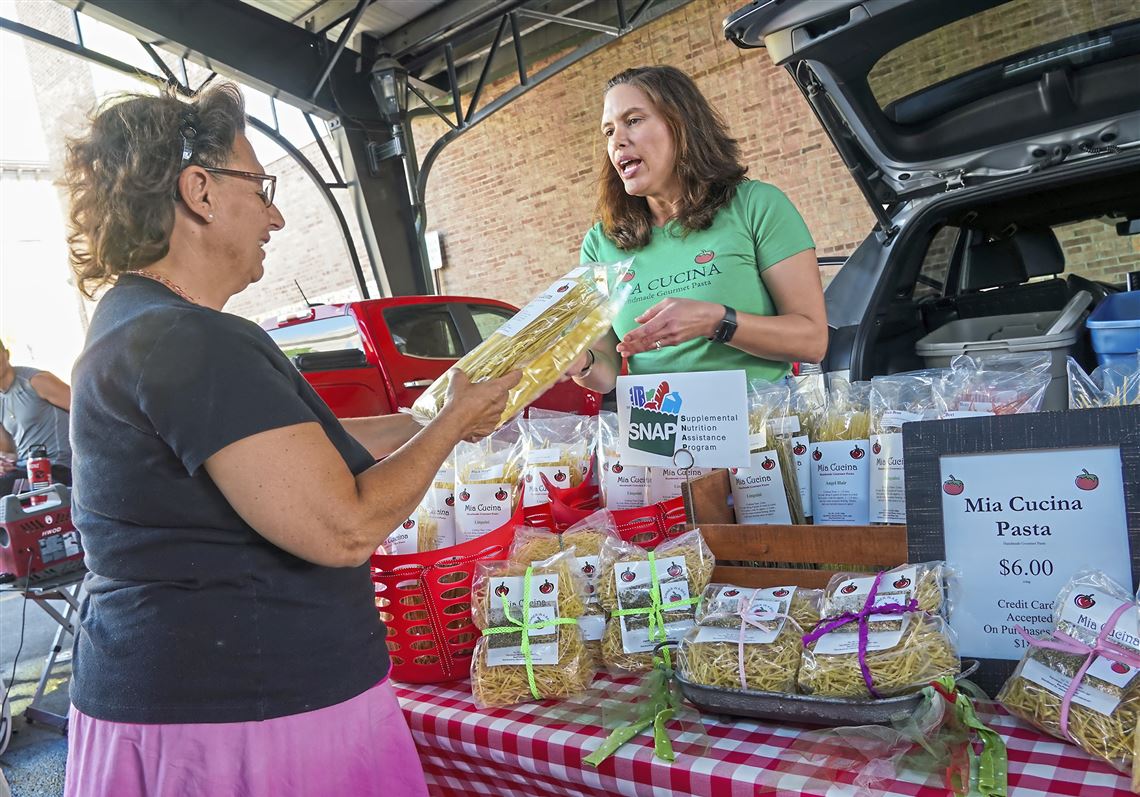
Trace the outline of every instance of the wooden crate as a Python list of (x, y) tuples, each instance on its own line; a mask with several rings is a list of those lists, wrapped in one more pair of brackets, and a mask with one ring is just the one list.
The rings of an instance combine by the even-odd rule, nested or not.
[[(908, 557), (906, 526), (737, 525), (729, 500), (731, 493), (728, 471), (719, 470), (685, 484), (684, 495), (690, 527), (698, 527), (717, 560), (713, 581), (748, 587), (763, 587), (793, 585), (811, 588), (824, 588), (835, 570), (824, 567), (829, 563), (841, 563), (871, 572), (894, 567), (906, 562)], [(812, 569), (726, 565), (730, 562), (773, 562), (810, 565)]]

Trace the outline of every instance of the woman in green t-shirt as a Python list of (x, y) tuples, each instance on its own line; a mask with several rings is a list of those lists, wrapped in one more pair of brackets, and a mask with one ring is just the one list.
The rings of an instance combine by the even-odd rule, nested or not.
[(749, 378), (778, 379), (788, 373), (791, 361), (819, 362), (825, 354), (828, 336), (825, 307), (813, 241), (800, 214), (780, 190), (766, 183), (746, 180), (738, 143), (728, 135), (725, 123), (686, 74), (668, 65), (628, 69), (609, 80), (600, 126), (608, 147), (599, 182), (598, 222), (586, 235), (581, 248), (581, 262), (612, 262), (634, 255), (631, 297), (609, 334), (581, 356), (566, 373), (581, 385), (604, 393), (614, 388), (622, 357), (627, 358), (631, 374), (744, 369)]

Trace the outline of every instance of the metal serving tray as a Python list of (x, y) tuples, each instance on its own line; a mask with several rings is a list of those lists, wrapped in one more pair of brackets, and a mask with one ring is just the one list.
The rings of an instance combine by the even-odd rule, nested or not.
[[(753, 718), (781, 722), (833, 726), (885, 724), (912, 714), (922, 702), (921, 694), (915, 694), (875, 700), (866, 700), (754, 691), (706, 686), (689, 682), (677, 671), (676, 677), (686, 698), (704, 713)], [(968, 677), (978, 669), (979, 662), (975, 660), (963, 660), (964, 669), (958, 678)]]

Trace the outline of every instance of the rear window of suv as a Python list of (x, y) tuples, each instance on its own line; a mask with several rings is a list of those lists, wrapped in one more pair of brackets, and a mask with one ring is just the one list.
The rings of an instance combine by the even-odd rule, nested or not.
[(868, 82), (876, 102), (882, 108), (922, 90), (988, 65), (1003, 62), (1021, 53), (1065, 41), (1065, 46), (1034, 54), (1022, 63), (1006, 64), (1006, 74), (1021, 68), (1030, 69), (1043, 61), (1094, 57), (1095, 51), (1111, 42), (1111, 33), (1103, 29), (1140, 19), (1140, 7), (1135, 0), (1013, 0), (1003, 4), (946, 25), (905, 43), (882, 57), (868, 73)]

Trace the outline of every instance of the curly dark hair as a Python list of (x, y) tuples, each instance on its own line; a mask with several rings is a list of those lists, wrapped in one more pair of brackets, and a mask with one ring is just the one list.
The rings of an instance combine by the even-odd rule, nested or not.
[(80, 290), (88, 297), (126, 271), (144, 268), (167, 255), (174, 220), (178, 179), (183, 167), (184, 133), (192, 139), (193, 153), (189, 163), (223, 168), (230, 159), (236, 136), (245, 130), (245, 103), (235, 84), (223, 81), (186, 102), (169, 90), (159, 95), (125, 94), (110, 98), (95, 111), (87, 134), (68, 140), (63, 182), (70, 196), (69, 258)]
[[(685, 232), (708, 228), (719, 210), (731, 200), (737, 187), (745, 178), (747, 167), (742, 164), (738, 142), (729, 136), (726, 123), (687, 74), (671, 66), (649, 66), (628, 69), (612, 77), (606, 85), (606, 92), (620, 84), (632, 85), (642, 90), (662, 115), (672, 135), (676, 153), (675, 170), (681, 184), (682, 194), (676, 220)], [(649, 244), (652, 233), (652, 217), (646, 198), (628, 195), (606, 152), (601, 166), (596, 214), (602, 222), (604, 233), (622, 250), (635, 250)]]

